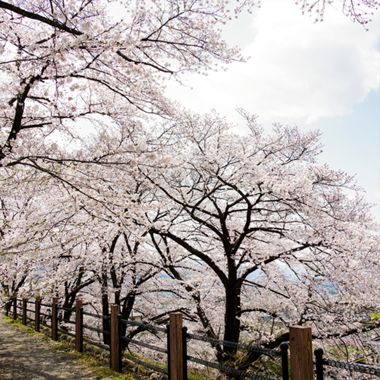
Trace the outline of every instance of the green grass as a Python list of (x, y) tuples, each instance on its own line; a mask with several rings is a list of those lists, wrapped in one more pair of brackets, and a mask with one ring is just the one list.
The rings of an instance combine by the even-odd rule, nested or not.
[(201, 373), (202, 372), (190, 372), (188, 375), (188, 380), (205, 380), (210, 379), (210, 377), (206, 375)]
[(19, 320), (13, 320), (12, 318), (8, 317), (3, 317), (2, 319), (8, 324), (14, 326), (18, 331), (32, 335), (37, 338), (41, 339), (45, 341), (48, 341), (49, 339), (44, 333), (35, 331), (31, 327), (23, 325), (21, 321)]

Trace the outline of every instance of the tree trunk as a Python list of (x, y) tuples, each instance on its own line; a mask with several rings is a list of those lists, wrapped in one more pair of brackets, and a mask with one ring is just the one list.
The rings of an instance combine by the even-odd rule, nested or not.
[(10, 313), (12, 303), (12, 299), (8, 299), (5, 303), (4, 306), (5, 312), (5, 314), (8, 318), (9, 314), (9, 311)]
[(109, 294), (106, 293), (102, 294), (102, 314), (103, 334), (103, 343), (109, 345), (110, 343), (110, 323), (109, 302), (108, 295)]
[[(224, 335), (223, 340), (232, 342), (236, 343), (239, 341), (240, 333), (240, 320), (238, 316), (241, 309), (240, 302), (240, 294), (236, 294), (237, 290), (235, 286), (226, 290), (225, 318)], [(235, 353), (237, 349), (224, 346), (223, 350), (226, 352)]]
[[(124, 300), (121, 310), (122, 319), (127, 320), (129, 320), (134, 304), (136, 296), (134, 292), (128, 294)], [(125, 338), (127, 331), (127, 325), (124, 323), (122, 323), (121, 328), (121, 336)], [(128, 342), (122, 341), (122, 350), (126, 349), (128, 345)]]
[(66, 292), (65, 290), (65, 298), (63, 304), (64, 311), (63, 314), (63, 321), (67, 323), (68, 322), (69, 322), (71, 318), (73, 313), (73, 309), (76, 298), (76, 293), (69, 293), (68, 288)]
[[(238, 284), (237, 280), (230, 280), (229, 285), (226, 289), (225, 313), (224, 324), (224, 333), (223, 340), (234, 343), (238, 343), (240, 336), (240, 323), (239, 314), (241, 310), (240, 297), (241, 288)], [(223, 345), (221, 352), (217, 356), (219, 363), (230, 367), (238, 369), (236, 365), (235, 365), (237, 349), (236, 347), (231, 347), (227, 345)], [(232, 378), (237, 379), (240, 377), (233, 376), (227, 373), (225, 373), (226, 378)]]

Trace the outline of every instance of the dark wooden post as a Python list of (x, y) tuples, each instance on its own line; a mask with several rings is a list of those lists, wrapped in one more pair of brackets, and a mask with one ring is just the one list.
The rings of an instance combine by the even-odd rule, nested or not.
[(16, 320), (17, 318), (17, 297), (13, 297), (12, 301), (13, 307), (13, 319)]
[(280, 346), (281, 352), (282, 373), (282, 380), (289, 380), (288, 355), (288, 350), (289, 346), (287, 342), (282, 342)]
[(76, 351), (81, 352), (83, 352), (83, 301), (77, 298), (76, 302), (75, 311), (76, 315), (75, 320), (75, 347)]
[(182, 328), (183, 326), (182, 315), (178, 313), (170, 314), (169, 342), (169, 361), (168, 363), (170, 376), (170, 380), (184, 380), (184, 363), (183, 361), (184, 357), (183, 336), (182, 337), (183, 332)]
[(187, 362), (187, 327), (183, 327), (182, 330), (182, 338), (183, 356), (183, 380), (188, 380), (187, 371), (188, 373)]
[(27, 300), (28, 299), (24, 298), (22, 300), (22, 323), (23, 325), (27, 325)]
[(38, 296), (35, 300), (35, 331), (40, 332), (40, 320), (41, 300)]
[(323, 358), (323, 356), (324, 352), (322, 348), (318, 348), (314, 351), (316, 366), (316, 379), (319, 380), (324, 380)]
[(171, 360), (170, 355), (171, 350), (170, 349), (170, 324), (169, 322), (166, 326), (167, 340), (167, 372), (168, 380), (171, 380), (170, 368), (170, 364)]
[(290, 327), (290, 348), (291, 370), (291, 380), (313, 380), (313, 363), (312, 340), (311, 327), (304, 327), (298, 326), (296, 327)]
[(52, 299), (52, 305), (51, 324), (51, 336), (54, 341), (57, 341), (58, 339), (58, 297), (57, 299), (56, 297)]
[(120, 310), (119, 305), (111, 305), (111, 316), (110, 323), (111, 327), (110, 332), (110, 368), (118, 372), (122, 371), (121, 349), (120, 334), (120, 314), (119, 316)]

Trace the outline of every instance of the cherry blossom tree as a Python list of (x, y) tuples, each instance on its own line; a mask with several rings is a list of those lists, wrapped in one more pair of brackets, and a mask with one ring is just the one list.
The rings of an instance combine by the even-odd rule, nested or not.
[[(220, 27), (229, 19), (229, 10), (226, 3), (219, 1), (146, 1), (120, 1), (108, 2), (94, 0), (81, 2), (74, 1), (0, 2), (0, 11), (2, 28), (1, 35), (2, 96), (1, 159), (19, 147), (18, 156), (24, 156), (33, 152), (45, 152), (44, 139), (55, 131), (65, 132), (75, 122), (86, 120), (99, 121), (99, 117), (119, 115), (134, 117), (138, 112), (165, 115), (171, 112), (171, 106), (162, 94), (166, 80), (186, 71), (207, 70), (218, 62), (227, 62), (238, 58), (237, 50), (228, 48), (221, 37)], [(41, 141), (28, 144), (28, 140), (37, 135)]]
[(12, 299), (20, 294), (20, 291), (28, 280), (33, 271), (33, 259), (28, 255), (17, 255), (13, 256), (1, 257), (0, 262), (0, 298), (4, 306), (6, 315), (8, 315), (11, 305)]
[(316, 21), (322, 21), (326, 10), (326, 7), (330, 5), (336, 6), (340, 6), (344, 14), (349, 17), (353, 21), (365, 25), (369, 23), (374, 13), (380, 6), (380, 2), (377, 0), (364, 0), (360, 1), (342, 0), (337, 1), (335, 0), (321, 0), (317, 1), (309, 0), (296, 0), (296, 3), (300, 5), (303, 12), (307, 13), (311, 13), (316, 16)]
[(29, 175), (22, 170), (5, 169), (6, 176), (2, 177), (2, 186), (0, 195), (0, 298), (5, 303), (6, 311), (8, 311), (11, 299), (18, 296), (25, 291), (25, 287), (28, 282), (33, 281), (33, 276), (37, 261), (37, 252), (46, 233), (44, 230), (48, 225), (44, 219), (46, 215), (43, 210), (38, 209), (38, 204), (41, 199), (35, 175)]
[[(65, 134), (71, 139), (79, 137), (72, 125), (96, 124), (120, 115), (135, 118), (140, 113), (166, 115), (171, 114), (173, 107), (163, 95), (166, 81), (186, 71), (206, 71), (220, 63), (227, 63), (234, 59), (240, 59), (237, 49), (227, 47), (221, 36), (221, 28), (231, 17), (231, 13), (259, 5), (260, 0), (248, 0), (232, 2), (218, 0), (206, 1), (164, 1), (152, 0), (143, 2), (135, 0), (105, 1), (101, 0), (79, 1), (15, 1), (0, 1), (1, 34), (0, 63), (2, 68), (0, 105), (2, 109), (0, 137), (0, 158), (4, 164), (14, 163), (36, 153), (51, 154), (55, 151), (46, 141), (47, 137)], [(344, 13), (359, 23), (365, 24), (379, 4), (377, 0), (350, 1), (346, 0), (325, 0), (309, 1), (296, 1), (304, 12), (315, 12), (317, 19), (322, 17), (328, 5), (341, 5)]]
[[(140, 302), (147, 294), (167, 291), (167, 286), (156, 278), (162, 269), (150, 241), (148, 234), (149, 226), (145, 224), (144, 212), (149, 209), (154, 200), (153, 187), (147, 185), (145, 178), (138, 174), (136, 160), (147, 162), (152, 160), (154, 152), (163, 141), (157, 141), (156, 135), (161, 132), (144, 128), (133, 123), (129, 126), (126, 122), (119, 130), (112, 128), (106, 129), (76, 153), (62, 152), (62, 156), (45, 157), (43, 165), (39, 163), (39, 172), (49, 172), (50, 179), (65, 197), (61, 196), (58, 206), (63, 206), (62, 214), (71, 216), (64, 222), (55, 225), (55, 232), (51, 237), (50, 245), (57, 248), (45, 255), (42, 263), (47, 279), (41, 278), (40, 285), (46, 294), (60, 296), (65, 307), (70, 308), (79, 294), (96, 307), (98, 312), (108, 315), (110, 302), (120, 304), (122, 317), (128, 320), (133, 310), (143, 316), (146, 321), (157, 320), (158, 315), (164, 316), (174, 308), (164, 310), (158, 306), (155, 313), (151, 307), (147, 308), (144, 301)], [(97, 157), (91, 160), (82, 159), (81, 157)], [(70, 313), (66, 312), (65, 319), (70, 319)]]
[[(163, 96), (166, 81), (180, 78), (185, 71), (206, 72), (218, 64), (241, 58), (237, 49), (228, 48), (221, 37), (221, 28), (234, 11), (258, 5), (260, 1), (242, 1), (232, 4), (225, 1), (126, 1), (0, 1), (1, 108), (0, 147), (1, 172), (0, 285), (6, 300), (18, 293), (61, 296), (63, 306), (70, 308), (79, 294), (100, 313), (107, 315), (110, 301), (119, 304), (124, 318), (129, 318), (134, 310), (147, 321), (164, 322), (168, 312), (181, 311), (191, 326), (213, 338), (235, 342), (254, 341), (271, 348), (288, 339), (286, 332), (289, 324), (312, 324), (317, 338), (341, 337), (378, 326), (378, 321), (368, 325), (368, 315), (377, 311), (379, 287), (377, 276), (378, 236), (361, 192), (350, 176), (318, 163), (318, 132), (301, 133), (298, 129), (276, 125), (272, 133), (265, 133), (250, 115), (244, 114), (249, 132), (245, 137), (237, 135), (226, 121), (214, 115), (186, 115)], [(343, 12), (357, 22), (365, 24), (380, 4), (376, 0), (348, 1), (297, 1), (303, 12), (311, 12), (321, 19), (328, 5), (341, 4)], [(221, 363), (233, 360), (236, 350), (216, 343), (216, 356)], [(250, 353), (237, 364), (242, 369), (248, 368), (259, 356)], [(70, 151), (63, 149), (58, 140), (71, 143)], [(96, 127), (93, 133), (82, 133), (83, 126)], [(358, 279), (365, 279), (365, 298)]]
[[(358, 285), (360, 273), (374, 274), (373, 264), (376, 260), (378, 241), (368, 207), (352, 178), (345, 173), (316, 162), (320, 148), (316, 132), (302, 133), (297, 129), (277, 125), (272, 134), (266, 134), (255, 122), (255, 118), (247, 115), (249, 134), (243, 137), (234, 134), (224, 120), (213, 116), (202, 118), (191, 116), (176, 124), (176, 142), (169, 147), (176, 159), (159, 169), (141, 165), (140, 170), (152, 184), (160, 190), (158, 195), (161, 219), (153, 222), (151, 230), (159, 254), (164, 257), (172, 278), (178, 280), (192, 302), (192, 313), (201, 323), (205, 332), (211, 337), (234, 342), (253, 337), (268, 347), (275, 347), (289, 336), (284, 332), (289, 324), (314, 324), (318, 337), (343, 334), (377, 306), (378, 282), (373, 279), (366, 298), (361, 297)], [(217, 356), (221, 362), (231, 359), (237, 350), (228, 347), (216, 346)], [(257, 359), (257, 355), (249, 355), (239, 364), (242, 368)], [(268, 323), (258, 323), (272, 319), (272, 324)]]
[[(313, 324), (315, 336), (323, 339), (353, 334), (368, 329), (368, 316), (377, 311), (379, 283), (375, 274), (377, 269), (378, 237), (374, 232), (368, 205), (351, 177), (317, 162), (320, 147), (317, 132), (302, 133), (297, 129), (277, 125), (271, 133), (266, 133), (258, 126), (254, 117), (244, 113), (249, 133), (239, 137), (225, 120), (214, 115), (179, 115), (176, 120), (152, 126), (130, 121), (106, 128), (76, 152), (64, 152), (40, 161), (38, 175), (33, 170), (29, 173), (39, 179), (33, 193), (33, 182), (19, 180), (17, 190), (20, 198), (32, 192), (38, 201), (30, 203), (34, 212), (13, 231), (19, 239), (32, 236), (29, 252), (43, 251), (34, 267), (45, 268), (40, 274), (37, 284), (30, 282), (34, 291), (62, 297), (68, 306), (78, 294), (100, 314), (107, 313), (110, 301), (120, 303), (126, 319), (136, 312), (147, 321), (164, 322), (168, 312), (176, 310), (185, 315), (191, 328), (206, 333), (209, 337), (237, 342), (252, 341), (272, 347), (289, 338), (286, 333), (289, 324)], [(236, 351), (222, 345), (214, 345), (219, 362), (231, 361)], [(259, 356), (250, 354), (238, 363), (241, 369), (248, 368)], [(363, 290), (358, 279), (364, 277), (366, 281), (366, 296), (361, 295)], [(10, 173), (22, 173), (15, 167), (3, 168)]]

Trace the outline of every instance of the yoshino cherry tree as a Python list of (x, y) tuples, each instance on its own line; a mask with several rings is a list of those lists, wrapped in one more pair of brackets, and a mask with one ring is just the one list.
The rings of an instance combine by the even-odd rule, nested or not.
[[(175, 309), (181, 311), (197, 330), (205, 332), (209, 337), (237, 342), (250, 340), (272, 347), (287, 339), (286, 330), (290, 324), (313, 324), (316, 336), (322, 338), (347, 335), (368, 329), (368, 317), (378, 306), (378, 240), (368, 206), (353, 179), (347, 174), (318, 163), (319, 146), (318, 134), (277, 125), (271, 133), (264, 132), (250, 115), (245, 115), (249, 132), (241, 137), (222, 119), (214, 115), (200, 116), (185, 115), (164, 96), (166, 81), (181, 78), (181, 74), (190, 71), (204, 72), (240, 57), (237, 49), (228, 47), (223, 40), (221, 28), (231, 18), (230, 14), (260, 4), (257, 0), (234, 2), (222, 1), (137, 0), (0, 1), (0, 66), (0, 104), (2, 111), (0, 133), (1, 224), (0, 229), (1, 286), (7, 298), (21, 291), (63, 296), (68, 307), (80, 293), (104, 313), (110, 300), (121, 304), (124, 316), (128, 317), (134, 308), (150, 322)], [(379, 5), (379, 1), (305, 0), (297, 2), (303, 11), (314, 13), (320, 20), (328, 5), (341, 5), (344, 13), (364, 25)], [(235, 356), (235, 350), (216, 343), (216, 356), (222, 364)], [(239, 367), (245, 369), (258, 357), (250, 354), (240, 361)], [(96, 126), (96, 134), (80, 133), (83, 126)], [(58, 139), (72, 145), (66, 152), (57, 144)], [(365, 297), (359, 283), (358, 278), (365, 279)]]
[[(231, 17), (245, 9), (251, 9), (260, 4), (260, 0), (223, 1), (219, 0), (206, 1), (152, 0), (142, 2), (137, 0), (43, 1), (12, 0), (0, 2), (0, 63), (2, 70), (0, 82), (0, 105), (2, 110), (0, 136), (0, 159), (3, 165), (19, 162), (32, 155), (55, 154), (50, 145), (45, 146), (47, 136), (66, 135), (70, 142), (74, 139), (82, 140), (74, 127), (79, 121), (89, 126), (120, 115), (133, 118), (143, 114), (167, 115), (172, 113), (173, 107), (164, 95), (165, 82), (187, 71), (206, 72), (218, 64), (240, 59), (238, 49), (228, 47), (222, 36), (222, 27)], [(304, 12), (315, 14), (318, 19), (322, 18), (328, 5), (341, 5), (343, 12), (357, 22), (365, 24), (380, 4), (377, 0), (350, 1), (346, 0), (295, 1)]]
[(40, 175), (33, 170), (32, 172), (22, 169), (6, 168), (3, 172), (0, 193), (0, 298), (7, 307), (11, 298), (18, 296), (25, 290), (24, 288), (33, 283), (35, 271), (42, 254), (43, 242), (56, 221), (54, 208), (48, 200), (52, 193), (48, 182), (42, 183)]
[[(378, 242), (369, 208), (351, 176), (318, 163), (319, 135), (315, 132), (301, 133), (298, 129), (277, 125), (272, 132), (266, 132), (256, 124), (255, 118), (245, 114), (248, 132), (239, 136), (224, 119), (212, 114), (206, 116), (184, 115), (172, 123), (164, 122), (154, 128), (133, 122), (107, 129), (78, 151), (76, 159), (69, 156), (75, 153), (62, 152), (63, 157), (46, 160), (44, 168), (50, 175), (39, 173), (40, 185), (33, 190), (32, 183), (18, 186), (19, 199), (28, 187), (43, 207), (34, 207), (27, 222), (23, 222), (12, 232), (21, 239), (32, 235), (30, 251), (43, 250), (36, 265), (46, 268), (45, 278), (40, 274), (38, 287), (32, 281), (33, 289), (64, 298), (70, 292), (83, 296), (101, 313), (109, 308), (102, 301), (120, 303), (127, 318), (134, 309), (146, 320), (162, 322), (169, 311), (181, 311), (188, 320), (190, 328), (214, 338), (236, 342), (253, 341), (272, 348), (288, 338), (286, 332), (290, 324), (311, 324), (316, 337), (325, 338), (348, 335), (368, 329), (368, 316), (377, 311), (379, 283), (376, 275)], [(234, 357), (234, 350), (217, 344), (215, 348), (218, 361), (224, 362)], [(241, 369), (248, 368), (258, 357), (250, 354), (238, 363)], [(366, 278), (365, 297), (361, 283), (358, 278)], [(92, 161), (81, 160), (81, 156), (97, 158)], [(4, 169), (10, 172), (21, 173), (13, 167)]]
[[(139, 175), (136, 164), (140, 161), (154, 163), (155, 152), (166, 138), (156, 138), (168, 132), (148, 128), (132, 123), (125, 122), (119, 129), (114, 126), (106, 129), (76, 153), (57, 150), (56, 158), (46, 158), (44, 166), (39, 171), (46, 171), (60, 196), (55, 208), (61, 208), (63, 222), (55, 225), (54, 234), (50, 234), (50, 245), (55, 248), (44, 254), (41, 264), (47, 276), (40, 279), (39, 287), (45, 295), (59, 296), (66, 308), (71, 308), (79, 294), (95, 307), (99, 313), (108, 314), (111, 302), (120, 305), (122, 318), (129, 319), (133, 310), (149, 322), (164, 323), (170, 311), (178, 310), (175, 305), (169, 303), (165, 306), (162, 297), (154, 296), (158, 293), (174, 291), (166, 282), (160, 280), (158, 275), (162, 270), (160, 259), (150, 241), (149, 232), (150, 224), (146, 224), (145, 213), (156, 201), (154, 194), (156, 190), (143, 176)], [(97, 157), (94, 161), (83, 160), (82, 157)], [(65, 321), (70, 317), (70, 312), (65, 312)], [(156, 304), (156, 308), (145, 306), (153, 304), (152, 299)]]
[[(290, 324), (313, 325), (316, 337), (344, 336), (378, 305), (378, 283), (376, 274), (378, 247), (378, 239), (368, 206), (352, 177), (316, 161), (321, 150), (318, 132), (301, 133), (298, 129), (276, 125), (271, 133), (265, 133), (256, 123), (254, 117), (247, 115), (248, 135), (237, 135), (224, 120), (213, 115), (203, 117), (189, 116), (176, 124), (173, 141), (167, 154), (176, 158), (154, 168), (146, 164), (140, 165), (140, 171), (158, 190), (158, 210), (151, 211), (151, 215), (161, 214), (161, 219), (152, 222), (151, 234), (158, 252), (164, 258), (170, 277), (177, 280), (187, 297), (191, 313), (210, 337), (235, 342), (248, 339), (261, 342), (268, 347), (276, 347), (288, 338), (287, 328)], [(237, 350), (216, 344), (217, 357), (221, 362), (231, 359)], [(239, 361), (239, 367), (244, 368), (258, 357), (254, 353)], [(364, 296), (358, 280), (365, 273), (369, 285)]]
[(166, 81), (186, 71), (206, 71), (219, 62), (226, 63), (239, 58), (237, 49), (227, 47), (221, 36), (220, 28), (229, 18), (229, 12), (246, 7), (244, 2), (231, 7), (224, 1), (141, 1), (55, 1), (47, 2), (38, 0), (31, 2), (20, 1), (0, 2), (1, 33), (0, 63), (2, 68), (0, 104), (3, 110), (0, 143), (0, 155), (1, 159), (13, 152), (13, 162), (32, 154), (44, 154), (47, 149), (44, 145), (45, 138), (55, 132), (61, 135), (68, 131), (68, 139), (78, 138), (72, 124), (87, 121), (87, 125), (118, 115), (137, 117), (140, 113), (166, 115), (171, 113), (171, 106), (163, 94)]

